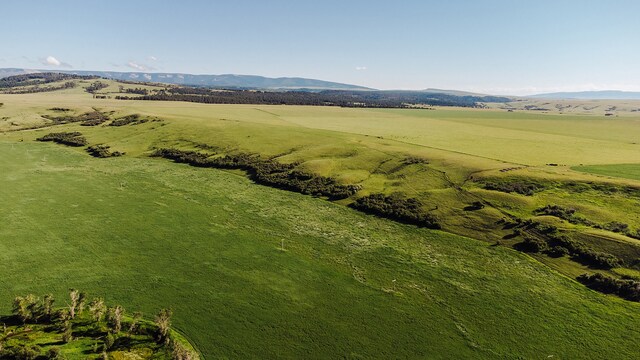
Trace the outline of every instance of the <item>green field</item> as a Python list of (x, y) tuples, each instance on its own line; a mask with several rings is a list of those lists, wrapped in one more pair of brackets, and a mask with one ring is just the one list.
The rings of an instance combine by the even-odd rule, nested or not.
[(432, 358), (525, 357), (633, 357), (638, 336), (639, 305), (595, 293), (514, 251), (442, 232), (423, 230), (360, 214), (322, 200), (254, 185), (235, 173), (197, 169), (164, 161), (131, 158), (97, 159), (58, 145), (4, 142), (0, 144), (0, 172), (3, 226), (0, 230), (3, 286), (0, 297), (9, 298), (18, 293), (54, 291), (59, 298), (69, 287), (80, 288), (150, 314), (167, 305), (174, 307), (176, 326), (194, 341), (207, 358), (426, 357)]
[[(638, 337), (639, 304), (594, 292), (572, 279), (583, 273), (598, 271), (615, 277), (636, 275), (640, 268), (640, 241), (629, 236), (640, 227), (637, 166), (640, 128), (634, 116), (606, 117), (596, 114), (547, 114), (496, 109), (350, 109), (334, 107), (229, 105), (94, 99), (81, 88), (92, 82), (79, 81), (80, 87), (62, 91), (23, 95), (0, 95), (0, 217), (1, 298), (10, 299), (17, 294), (53, 292), (59, 298), (71, 286), (151, 315), (164, 307), (174, 308), (174, 325), (194, 343), (206, 358), (569, 358), (633, 358)], [(148, 156), (156, 149), (168, 147), (228, 154), (251, 153), (280, 162), (297, 164), (297, 169), (363, 187), (356, 196), (335, 202), (253, 184), (242, 171), (203, 169)], [(540, 254), (527, 255), (511, 249), (523, 239), (508, 224), (516, 219), (550, 226), (597, 251), (614, 255), (625, 262), (614, 269), (594, 269), (565, 257), (555, 258)], [(421, 200), (424, 210), (438, 219), (444, 231), (425, 230), (362, 214), (346, 207), (357, 197), (376, 193), (398, 193)], [(53, 107), (66, 107), (70, 116), (97, 110), (114, 119), (131, 113), (160, 120), (137, 125), (107, 126), (53, 125), (41, 116), (61, 116)], [(81, 131), (90, 145), (105, 144), (126, 156), (104, 159), (91, 158), (84, 149), (34, 141), (40, 136), (59, 131)], [(485, 189), (485, 182), (535, 183), (539, 190), (529, 196)], [(578, 223), (536, 213), (547, 204), (574, 210)], [(118, 84), (110, 81), (104, 95), (117, 95)], [(615, 232), (609, 224), (628, 225), (628, 233)], [(482, 209), (468, 210), (474, 202), (482, 202)]]
[(602, 165), (580, 166), (574, 167), (575, 170), (600, 175), (623, 178), (635, 180), (640, 180), (640, 164), (619, 164), (614, 165)]

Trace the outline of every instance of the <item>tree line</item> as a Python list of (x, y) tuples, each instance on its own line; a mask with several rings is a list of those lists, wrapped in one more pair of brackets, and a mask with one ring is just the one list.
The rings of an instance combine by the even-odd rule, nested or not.
[(246, 153), (230, 154), (215, 157), (205, 153), (168, 148), (163, 148), (155, 150), (152, 156), (164, 158), (198, 167), (226, 169), (238, 169), (246, 171), (250, 179), (259, 184), (265, 185), (299, 193), (318, 196), (325, 196), (331, 199), (344, 199), (354, 194), (361, 188), (357, 185), (346, 185), (338, 184), (334, 179), (308, 173), (295, 169), (298, 164), (284, 164), (268, 159), (262, 159), (260, 156)]
[(303, 105), (378, 108), (404, 108), (420, 105), (475, 107), (480, 106), (480, 102), (508, 101), (508, 98), (473, 96), (459, 96), (447, 94), (418, 92), (367, 91), (328, 90), (319, 92), (301, 91), (271, 91), (249, 90), (220, 90), (192, 87), (172, 87), (138, 97), (116, 96), (115, 98), (121, 100), (179, 101), (213, 104), (253, 104), (276, 105)]

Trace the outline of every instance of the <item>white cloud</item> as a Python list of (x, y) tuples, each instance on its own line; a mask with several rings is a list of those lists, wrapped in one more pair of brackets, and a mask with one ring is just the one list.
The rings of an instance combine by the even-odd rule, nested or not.
[(152, 71), (157, 70), (153, 67), (149, 66), (145, 64), (138, 63), (133, 61), (130, 61), (126, 64), (125, 65), (135, 70), (144, 72), (145, 71)]
[(59, 60), (53, 56), (49, 55), (44, 59), (40, 59), (41, 64), (48, 66), (60, 67), (69, 68), (73, 68), (70, 64), (63, 62)]
[(131, 61), (127, 63), (127, 67), (128, 66), (133, 69), (141, 71), (146, 71), (147, 69), (147, 67), (143, 65)]
[(143, 77), (148, 80), (151, 80), (152, 78), (152, 76), (148, 74), (144, 74)]
[(60, 66), (61, 64), (61, 62), (54, 57), (52, 56), (48, 56), (45, 60), (46, 64), (56, 66)]
[(368, 69), (367, 68), (366, 66), (357, 66), (356, 65), (355, 70), (359, 71), (363, 71)]
[(136, 74), (133, 73), (128, 76), (131, 78), (135, 78), (133, 79), (140, 77), (138, 76), (140, 75)]
[(158, 60), (157, 57), (153, 56), (149, 56), (148, 59), (152, 61), (156, 61)]

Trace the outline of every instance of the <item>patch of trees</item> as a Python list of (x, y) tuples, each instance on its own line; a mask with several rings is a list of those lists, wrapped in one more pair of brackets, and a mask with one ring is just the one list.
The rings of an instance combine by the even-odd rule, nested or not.
[(56, 107), (54, 107), (47, 110), (61, 112), (67, 112), (72, 110), (68, 108)]
[(135, 87), (137, 88), (122, 88), (121, 87), (120, 92), (135, 94), (142, 95), (148, 95), (149, 93), (148, 89), (143, 88), (139, 88)]
[(45, 142), (50, 141), (69, 146), (77, 147), (86, 146), (87, 142), (86, 138), (79, 132), (60, 132), (56, 133), (50, 133), (35, 140)]
[(41, 87), (40, 85), (35, 85), (31, 87), (28, 87), (11, 90), (5, 90), (1, 93), (8, 94), (28, 94), (35, 93), (48, 92), (62, 90), (76, 87), (76, 83), (71, 81), (72, 82), (66, 82), (60, 85), (56, 86), (45, 86)]
[(80, 126), (95, 126), (103, 123), (110, 119), (108, 116), (99, 111), (95, 110), (94, 111), (85, 113), (77, 116), (68, 115), (58, 116), (42, 115), (42, 117), (53, 122), (54, 125), (58, 125), (72, 123), (81, 122)]
[(35, 85), (39, 85), (66, 80), (79, 79), (83, 79), (85, 80), (98, 78), (95, 76), (83, 76), (71, 74), (47, 72), (48, 73), (37, 73), (16, 75), (0, 79), (0, 88), (8, 88), (26, 86)]
[(208, 154), (194, 151), (186, 151), (177, 149), (165, 148), (157, 150), (151, 155), (164, 158), (198, 167), (225, 169), (238, 169), (246, 171), (250, 179), (257, 183), (285, 190), (316, 196), (325, 196), (331, 199), (343, 199), (355, 194), (361, 187), (357, 185), (346, 185), (338, 184), (334, 179), (304, 172), (296, 169), (296, 164), (284, 164), (268, 159), (263, 159), (256, 155), (244, 153), (232, 154), (221, 156), (212, 156)]
[(317, 92), (301, 91), (270, 91), (248, 90), (219, 90), (191, 87), (173, 87), (151, 94), (138, 97), (116, 96), (116, 99), (123, 100), (181, 101), (214, 104), (254, 104), (277, 105), (301, 105), (380, 108), (406, 108), (418, 105), (457, 106), (466, 107), (480, 107), (479, 102), (506, 102), (509, 98), (470, 96), (459, 96), (448, 94), (404, 91), (352, 91), (330, 90)]
[(635, 280), (627, 279), (619, 279), (598, 273), (593, 274), (584, 274), (579, 276), (577, 280), (588, 287), (594, 290), (607, 294), (614, 294), (631, 301), (640, 301), (640, 282)]
[(372, 194), (359, 198), (349, 206), (355, 209), (367, 213), (390, 219), (404, 223), (432, 229), (439, 229), (441, 228), (436, 218), (423, 209), (423, 204), (418, 200), (414, 198), (406, 198), (400, 195), (396, 194), (389, 196), (382, 194)]
[(138, 114), (131, 114), (133, 115), (128, 115), (121, 118), (116, 119), (109, 123), (109, 126), (115, 126), (136, 125), (145, 123), (149, 121), (149, 119), (143, 118)]
[(529, 221), (524, 227), (529, 232), (519, 231), (523, 238), (521, 243), (516, 244), (515, 248), (522, 251), (536, 253), (544, 253), (552, 257), (560, 257), (568, 254), (573, 260), (595, 268), (608, 269), (621, 266), (624, 262), (612, 254), (597, 251), (583, 243), (575, 240), (564, 234), (559, 233), (556, 227), (541, 224)]
[(516, 193), (527, 196), (531, 196), (535, 193), (544, 190), (545, 186), (543, 184), (527, 179), (518, 180), (496, 179), (490, 180), (484, 180), (482, 181), (484, 189), (498, 191), (508, 193)]
[(112, 152), (110, 149), (110, 146), (104, 145), (95, 145), (93, 146), (89, 146), (86, 150), (91, 156), (99, 158), (103, 158), (116, 157), (123, 156), (124, 154), (123, 152), (115, 151)]
[[(40, 342), (25, 335), (35, 330), (44, 331), (60, 337), (60, 344), (94, 342), (93, 350), (85, 350), (85, 354), (91, 353), (107, 359), (112, 351), (130, 351), (132, 346), (142, 344), (156, 355), (167, 355), (176, 360), (199, 359), (198, 355), (175, 338), (171, 329), (172, 310), (163, 309), (156, 315), (153, 322), (143, 320), (143, 313), (137, 312), (128, 315), (121, 305), (107, 306), (102, 298), (89, 299), (87, 294), (70, 288), (68, 298), (62, 308), (54, 308), (55, 298), (50, 294), (44, 295), (42, 299), (32, 294), (14, 297), (11, 317), (3, 317), (4, 331), (0, 336), (0, 359), (62, 359), (61, 349), (49, 343)], [(44, 352), (44, 346), (50, 346), (48, 350)]]
[(98, 91), (102, 89), (107, 88), (109, 85), (105, 83), (98, 81), (96, 81), (93, 83), (84, 90), (89, 93), (94, 94)]

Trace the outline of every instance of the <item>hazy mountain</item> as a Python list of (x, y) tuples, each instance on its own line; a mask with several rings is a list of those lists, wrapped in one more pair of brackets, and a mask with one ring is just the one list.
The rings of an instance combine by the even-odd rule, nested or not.
[(558, 99), (567, 99), (590, 100), (602, 99), (603, 100), (640, 100), (640, 92), (630, 92), (614, 90), (607, 90), (605, 91), (594, 91), (572, 92), (563, 92), (540, 94), (528, 96), (528, 97), (533, 98)]
[(12, 69), (0, 69), (0, 78), (21, 74), (39, 72), (54, 72), (69, 73), (81, 75), (91, 75), (120, 80), (167, 83), (171, 84), (233, 88), (285, 89), (333, 90), (372, 90), (368, 88), (360, 86), (312, 79), (291, 77), (273, 78), (251, 75), (235, 75), (231, 74), (215, 75), (201, 75), (173, 73), (129, 72), (97, 71), (44, 70), (36, 70), (11, 68)]

